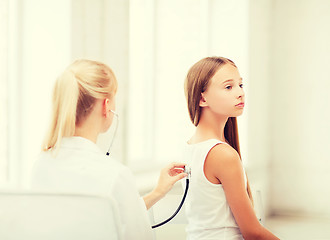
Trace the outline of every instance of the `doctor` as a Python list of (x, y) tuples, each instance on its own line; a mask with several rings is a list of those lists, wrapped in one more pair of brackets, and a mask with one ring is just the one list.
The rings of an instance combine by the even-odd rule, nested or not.
[(115, 96), (117, 89), (117, 82), (114, 74), (108, 66), (99, 62), (88, 60), (77, 60), (69, 66), (57, 80), (54, 88), (53, 97), (52, 120), (39, 157), (34, 166), (32, 174), (32, 189), (36, 190), (95, 194), (112, 196), (117, 201), (125, 234), (124, 239), (141, 239), (145, 240), (152, 239), (151, 228), (146, 210), (163, 197), (171, 189), (175, 182), (187, 176), (183, 171), (184, 164), (173, 163), (162, 170), (157, 185), (152, 192), (142, 198), (139, 194), (131, 171), (121, 163), (110, 158), (97, 147), (96, 142), (99, 134), (106, 131), (111, 125), (113, 120), (115, 107)]

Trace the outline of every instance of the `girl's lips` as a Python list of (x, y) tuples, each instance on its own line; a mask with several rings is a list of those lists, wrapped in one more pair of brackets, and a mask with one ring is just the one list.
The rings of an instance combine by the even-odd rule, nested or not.
[(236, 105), (235, 106), (243, 108), (244, 106), (244, 102), (243, 102), (241, 103), (240, 103)]

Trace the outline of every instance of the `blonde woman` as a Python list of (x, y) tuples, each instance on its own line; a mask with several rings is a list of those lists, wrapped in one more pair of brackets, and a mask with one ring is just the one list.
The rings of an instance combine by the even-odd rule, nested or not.
[(99, 62), (88, 60), (77, 60), (70, 65), (57, 80), (55, 86), (53, 94), (53, 101), (52, 118), (48, 134), (42, 147), (42, 152), (34, 166), (32, 177), (32, 189), (39, 190), (78, 193), (88, 193), (106, 196), (111, 195), (117, 202), (120, 211), (123, 228), (125, 232), (124, 239), (152, 239), (152, 233), (146, 210), (163, 197), (171, 188), (175, 182), (186, 176), (182, 170), (183, 164), (172, 164), (162, 170), (157, 185), (154, 190), (143, 198), (139, 196), (131, 171), (119, 162), (110, 158), (97, 147), (96, 141), (99, 134), (106, 131), (112, 123), (115, 112), (115, 97), (117, 89), (117, 82), (114, 74), (108, 66)]
[(186, 211), (188, 220), (187, 233), (189, 240), (219, 240), (223, 239), (230, 240), (254, 240), (258, 239), (273, 240), (279, 239), (260, 224), (253, 209), (253, 202), (249, 185), (241, 160), (236, 117), (243, 113), (245, 98), (242, 79), (236, 66), (230, 59), (219, 57), (208, 57), (194, 64), (189, 71), (185, 83), (185, 92), (191, 121), (196, 127), (195, 133), (187, 143), (185, 157), (185, 161), (191, 168), (190, 189), (186, 201)]

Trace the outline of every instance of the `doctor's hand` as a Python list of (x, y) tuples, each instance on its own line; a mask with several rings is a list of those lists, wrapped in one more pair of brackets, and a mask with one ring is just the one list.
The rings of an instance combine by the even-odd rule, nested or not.
[(172, 188), (175, 183), (188, 175), (184, 172), (184, 168), (185, 164), (181, 163), (172, 163), (167, 166), (161, 170), (157, 185), (151, 193), (147, 194), (144, 198), (145, 203), (147, 208), (148, 209), (153, 206), (153, 205), (167, 194)]
[(184, 171), (185, 164), (179, 163), (172, 163), (167, 166), (161, 170), (157, 186), (154, 190), (155, 191), (163, 197), (170, 191), (175, 183), (183, 178), (187, 176), (187, 175)]

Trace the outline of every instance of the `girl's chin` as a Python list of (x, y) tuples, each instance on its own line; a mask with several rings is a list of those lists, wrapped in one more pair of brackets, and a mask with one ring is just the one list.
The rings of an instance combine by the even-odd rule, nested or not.
[(234, 113), (232, 117), (237, 117), (242, 115), (243, 113), (243, 108), (241, 111), (237, 111)]

